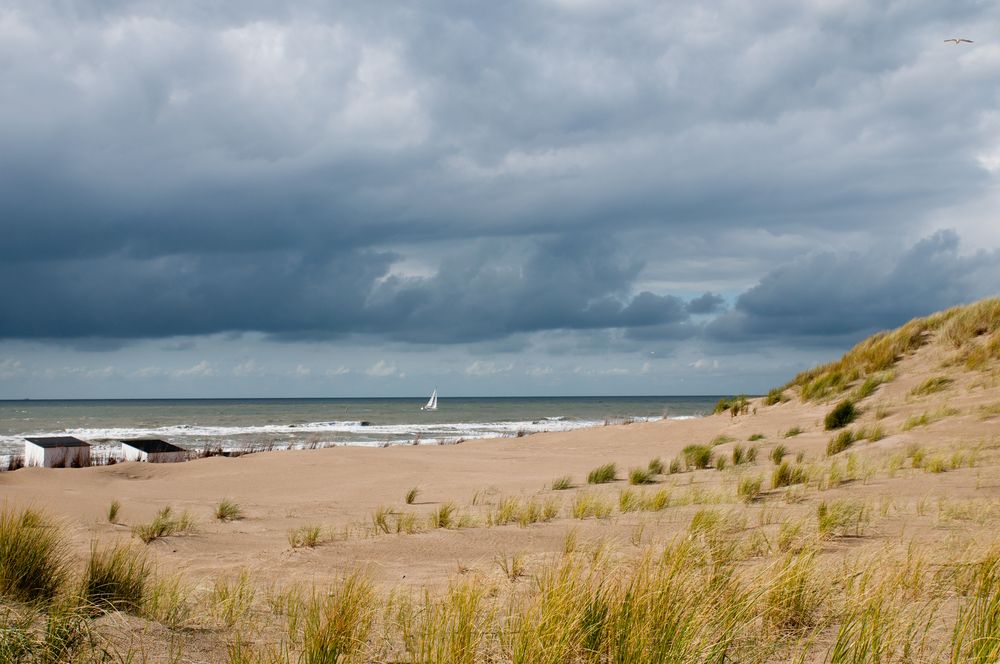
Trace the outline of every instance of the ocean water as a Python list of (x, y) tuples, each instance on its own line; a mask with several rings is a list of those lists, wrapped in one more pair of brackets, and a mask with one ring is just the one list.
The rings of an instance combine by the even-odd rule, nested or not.
[(234, 450), (255, 446), (286, 448), (343, 445), (439, 444), (456, 441), (581, 428), (630, 419), (640, 421), (701, 416), (710, 413), (718, 397), (706, 396), (674, 397), (615, 397), (451, 398), (441, 396), (437, 412), (420, 411), (426, 398), (288, 399), (83, 400), (0, 401), (0, 456), (23, 452), (23, 436), (69, 434), (111, 451), (118, 439), (145, 436), (158, 437), (192, 450), (213, 447)]

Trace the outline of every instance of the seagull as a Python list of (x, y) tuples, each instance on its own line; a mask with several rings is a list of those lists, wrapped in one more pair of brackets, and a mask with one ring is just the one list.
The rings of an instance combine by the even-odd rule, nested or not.
[(955, 45), (959, 45), (962, 43), (973, 43), (973, 41), (968, 39), (962, 38), (952, 38), (944, 40), (944, 42), (949, 43), (954, 43)]

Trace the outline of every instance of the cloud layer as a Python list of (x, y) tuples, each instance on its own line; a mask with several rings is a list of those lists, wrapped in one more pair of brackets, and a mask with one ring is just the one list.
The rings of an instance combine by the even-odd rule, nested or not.
[[(995, 199), (1000, 168), (1000, 47), (987, 37), (1000, 31), (1000, 8), (977, 0), (875, 5), (861, 0), (747, 3), (720, 0), (683, 7), (657, 2), (552, 1), (473, 4), (440, 1), (392, 7), (367, 3), (317, 3), (75, 2), (13, 0), (0, 9), (0, 339), (114, 346), (131, 340), (258, 332), (275, 341), (401, 342), (419, 348), (523, 339), (568, 330), (585, 351), (698, 341), (720, 351), (746, 343), (843, 344), (845, 339), (996, 290), (1000, 232), (988, 204), (982, 222), (947, 218), (948, 211)], [(942, 42), (958, 32), (977, 41), (960, 49)], [(970, 222), (983, 249), (961, 242)], [(508, 364), (485, 358), (470, 375)]]

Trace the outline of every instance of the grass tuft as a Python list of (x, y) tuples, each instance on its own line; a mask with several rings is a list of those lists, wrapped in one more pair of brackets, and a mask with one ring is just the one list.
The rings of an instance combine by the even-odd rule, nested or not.
[(51, 601), (66, 583), (69, 575), (67, 552), (57, 526), (46, 515), (31, 509), (17, 511), (4, 509), (0, 511), (0, 595), (26, 602)]
[(827, 456), (832, 456), (848, 449), (857, 439), (851, 430), (845, 429), (829, 440), (826, 449)]
[(824, 420), (825, 430), (834, 430), (842, 428), (854, 421), (859, 414), (852, 401), (848, 400), (843, 400), (834, 407), (826, 416)]
[(96, 545), (92, 546), (81, 587), (80, 596), (91, 606), (102, 611), (120, 611), (137, 614), (143, 606), (147, 592), (147, 585), (152, 572), (152, 566), (146, 557), (145, 552), (127, 544), (116, 544), (111, 547), (99, 550)]
[(654, 475), (650, 470), (641, 468), (631, 468), (629, 474), (629, 483), (633, 485), (639, 485), (652, 484), (654, 481)]
[(785, 456), (789, 454), (788, 448), (784, 444), (779, 444), (772, 449), (769, 455), (769, 457), (775, 465), (780, 464)]
[(415, 502), (419, 494), (419, 487), (412, 487), (406, 492), (404, 499), (406, 504), (411, 505)]
[(567, 475), (560, 477), (553, 480), (551, 486), (552, 490), (564, 490), (571, 489), (573, 485), (571, 476)]
[(608, 463), (592, 470), (588, 475), (587, 480), (588, 484), (598, 484), (609, 483), (615, 481), (617, 472), (617, 467), (615, 463)]
[(945, 389), (955, 381), (950, 378), (942, 376), (936, 376), (927, 379), (922, 383), (911, 390), (910, 394), (914, 396), (924, 396), (939, 392)]
[(664, 474), (665, 467), (663, 461), (658, 457), (651, 459), (648, 463), (647, 468), (649, 472), (655, 475), (660, 475)]
[(713, 454), (711, 447), (704, 445), (689, 445), (683, 449), (683, 454), (685, 462), (688, 468), (692, 468), (703, 469), (707, 468), (712, 464)]
[(133, 535), (137, 537), (147, 544), (159, 538), (170, 536), (176, 534), (183, 534), (193, 531), (194, 523), (188, 512), (184, 511), (179, 515), (174, 515), (171, 506), (166, 506), (160, 510), (150, 523), (137, 525), (132, 530)]
[(756, 500), (762, 494), (762, 478), (758, 477), (744, 477), (739, 480), (737, 490), (737, 494), (743, 502), (750, 503)]
[(241, 507), (232, 500), (225, 498), (217, 506), (215, 512), (216, 519), (223, 521), (233, 521), (243, 519), (243, 515)]
[(785, 438), (791, 438), (800, 435), (805, 431), (801, 427), (795, 426), (786, 431), (783, 436)]
[(772, 487), (777, 488), (806, 482), (807, 476), (804, 468), (798, 465), (793, 465), (783, 460), (772, 472)]
[(108, 522), (114, 524), (118, 524), (118, 517), (121, 505), (120, 501), (113, 499), (110, 504), (108, 509), (107, 516)]
[(296, 529), (290, 530), (288, 534), (288, 540), (290, 545), (293, 549), (300, 548), (314, 548), (319, 545), (321, 540), (322, 528), (317, 525), (305, 525)]

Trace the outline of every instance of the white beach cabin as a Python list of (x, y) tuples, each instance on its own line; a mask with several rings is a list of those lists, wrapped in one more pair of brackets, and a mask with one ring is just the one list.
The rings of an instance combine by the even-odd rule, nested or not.
[(34, 466), (52, 468), (75, 467), (85, 467), (90, 465), (90, 444), (71, 436), (54, 436), (52, 437), (38, 437), (26, 438), (24, 458), (25, 465), (29, 467)]
[(188, 451), (178, 446), (163, 440), (151, 438), (146, 439), (122, 440), (122, 456), (125, 461), (139, 461), (153, 463), (168, 463), (186, 461), (188, 457)]

